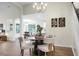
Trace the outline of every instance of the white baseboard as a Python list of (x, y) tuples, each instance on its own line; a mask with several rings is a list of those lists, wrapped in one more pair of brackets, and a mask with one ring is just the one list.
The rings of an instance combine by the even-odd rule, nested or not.
[(66, 47), (72, 48), (72, 46), (67, 45), (63, 45), (55, 44), (55, 46)]

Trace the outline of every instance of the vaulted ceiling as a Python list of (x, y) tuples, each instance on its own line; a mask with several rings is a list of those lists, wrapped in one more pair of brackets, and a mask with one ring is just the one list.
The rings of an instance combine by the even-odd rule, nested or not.
[(7, 2), (0, 2), (0, 19), (2, 19), (13, 18), (19, 16), (20, 13), (19, 8), (11, 3)]
[(23, 6), (33, 3), (31, 2), (16, 2)]
[[(15, 18), (19, 16), (20, 16), (21, 12), (21, 8), (22, 9), (26, 7), (29, 7), (27, 6), (33, 4), (33, 2), (0, 2), (0, 19), (5, 18), (5, 19), (10, 18)], [(74, 2), (75, 8), (78, 9), (79, 9), (79, 2)]]
[(21, 13), (21, 7), (22, 9), (24, 5), (27, 5), (31, 3), (32, 2), (0, 2), (0, 19), (4, 19), (13, 18), (19, 17)]

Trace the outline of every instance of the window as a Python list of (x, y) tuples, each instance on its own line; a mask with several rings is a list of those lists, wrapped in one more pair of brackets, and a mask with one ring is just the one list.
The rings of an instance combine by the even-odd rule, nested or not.
[(33, 33), (35, 33), (36, 29), (35, 31), (35, 24), (28, 24), (28, 32)]
[(20, 24), (16, 24), (16, 33), (19, 33), (20, 31)]

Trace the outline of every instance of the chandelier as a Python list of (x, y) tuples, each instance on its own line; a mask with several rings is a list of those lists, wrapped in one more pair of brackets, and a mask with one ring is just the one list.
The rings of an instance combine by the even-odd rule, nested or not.
[(37, 2), (33, 4), (33, 9), (39, 12), (41, 12), (45, 11), (47, 7), (47, 3), (39, 2)]

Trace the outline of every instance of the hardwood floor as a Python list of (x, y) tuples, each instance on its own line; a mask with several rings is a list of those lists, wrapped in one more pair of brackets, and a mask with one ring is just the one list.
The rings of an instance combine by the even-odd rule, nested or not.
[(71, 48), (61, 47), (56, 46), (55, 49), (55, 56), (74, 56)]
[(4, 42), (0, 42), (0, 56), (19, 56), (20, 54), (20, 48), (18, 43), (20, 42), (16, 41), (12, 42), (14, 41), (6, 41)]
[[(19, 41), (17, 40), (15, 41), (6, 41), (4, 42), (0, 41), (0, 56), (20, 56), (20, 50)], [(55, 48), (55, 52), (54, 56), (73, 56), (73, 53), (71, 48), (60, 47), (56, 46)], [(24, 56), (28, 56), (29, 54), (29, 50), (25, 50), (24, 52), (25, 52)]]

